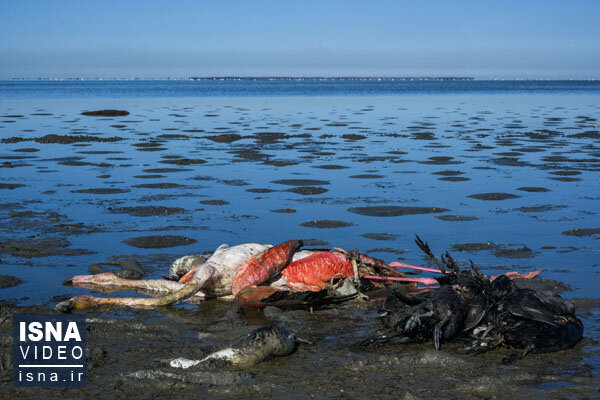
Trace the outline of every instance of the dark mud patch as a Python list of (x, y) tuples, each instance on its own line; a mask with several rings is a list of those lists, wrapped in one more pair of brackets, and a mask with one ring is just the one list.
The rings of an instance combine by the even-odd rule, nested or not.
[(433, 175), (450, 176), (454, 176), (463, 175), (464, 173), (464, 172), (457, 170), (444, 170), (440, 171), (437, 171), (432, 173)]
[(517, 190), (529, 192), (536, 193), (550, 192), (552, 190), (542, 187), (518, 187)]
[(208, 161), (201, 159), (177, 158), (179, 159), (166, 160), (158, 161), (163, 164), (182, 165), (199, 165), (204, 164)]
[(228, 205), (229, 203), (228, 201), (216, 199), (214, 200), (206, 200), (200, 201), (201, 204), (215, 206), (221, 206)]
[(480, 219), (474, 216), (451, 215), (439, 215), (441, 216), (436, 216), (436, 218), (444, 221), (455, 222), (460, 222), (475, 221)]
[(89, 151), (79, 151), (75, 152), (78, 154), (95, 155), (102, 155), (117, 154), (121, 154), (124, 152), (122, 151), (109, 151), (91, 150)]
[(530, 163), (522, 161), (519, 159), (515, 157), (498, 157), (500, 158), (496, 158), (489, 160), (490, 162), (500, 166), (502, 166), (519, 167), (532, 166)]
[(73, 193), (92, 194), (98, 194), (102, 195), (113, 194), (127, 193), (131, 191), (129, 189), (109, 188), (91, 188), (87, 189), (83, 189), (70, 191)]
[(277, 167), (283, 167), (295, 165), (299, 164), (299, 163), (295, 161), (277, 160), (269, 160), (264, 162), (265, 165), (269, 165)]
[(152, 235), (148, 236), (141, 236), (128, 239), (123, 242), (134, 247), (147, 249), (166, 248), (181, 246), (184, 246), (196, 243), (196, 240), (182, 236), (172, 235)]
[(590, 139), (600, 139), (600, 131), (594, 130), (588, 130), (590, 131), (586, 131), (575, 134), (569, 135), (569, 137), (573, 138), (577, 138), (581, 139), (585, 138)]
[(341, 228), (346, 227), (353, 226), (353, 224), (348, 222), (335, 220), (316, 220), (312, 221), (308, 221), (300, 224), (300, 225), (305, 227), (325, 229), (332, 228)]
[(166, 151), (167, 149), (166, 147), (154, 146), (149, 146), (145, 147), (141, 147), (135, 149), (138, 151), (143, 152), (153, 152)]
[(279, 180), (271, 181), (271, 183), (290, 186), (316, 186), (327, 185), (331, 182), (323, 180), (305, 179), (283, 179)]
[(0, 241), (0, 253), (9, 254), (15, 257), (30, 258), (34, 258), (54, 256), (72, 256), (94, 254), (93, 252), (83, 249), (70, 249), (71, 244), (67, 239), (61, 238), (42, 238), (40, 239), (33, 239), (27, 240), (19, 239), (15, 239), (7, 241)]
[(220, 135), (215, 135), (205, 136), (204, 138), (208, 139), (214, 142), (221, 143), (231, 143), (235, 141), (237, 141), (243, 138), (241, 135), (237, 134), (222, 134)]
[(150, 169), (146, 169), (142, 172), (154, 174), (171, 173), (183, 172), (192, 171), (192, 169), (178, 168), (152, 168)]
[(380, 179), (385, 177), (384, 175), (370, 174), (357, 174), (359, 175), (355, 175), (349, 176), (349, 178), (358, 179)]
[[(92, 274), (97, 274), (107, 272), (111, 272), (123, 279), (141, 279), (144, 275), (141, 267), (137, 260), (132, 258), (126, 258), (120, 261), (114, 260), (114, 261), (98, 263), (92, 264), (89, 268), (89, 272)], [(103, 265), (114, 267), (116, 266), (120, 267), (119, 269), (109, 268), (104, 268)]]
[(161, 216), (185, 213), (186, 211), (185, 209), (176, 207), (154, 206), (131, 206), (127, 207), (121, 207), (110, 210), (113, 214), (127, 214), (133, 216), (143, 217), (152, 216)]
[(11, 190), (22, 187), (26, 187), (25, 186), (24, 184), (14, 183), (0, 183), (0, 189), (6, 189)]
[(343, 137), (341, 138), (352, 141), (356, 141), (366, 139), (366, 136), (358, 134), (345, 134), (340, 136)]
[(348, 169), (350, 167), (341, 165), (333, 164), (328, 164), (326, 165), (322, 165), (312, 166), (315, 168), (330, 170)]
[(499, 249), (501, 246), (492, 242), (482, 242), (480, 243), (470, 243), (454, 244), (452, 247), (453, 251), (463, 252), (461, 251), (472, 252)]
[(365, 233), (360, 235), (361, 236), (369, 239), (376, 240), (384, 241), (395, 240), (398, 238), (398, 235), (390, 233)]
[(388, 253), (397, 256), (404, 253), (405, 251), (389, 247), (381, 247), (379, 248), (374, 248), (366, 250), (366, 253), (370, 254), (381, 253)]
[(324, 193), (328, 191), (329, 190), (321, 187), (305, 186), (298, 186), (300, 187), (296, 187), (285, 190), (286, 192), (290, 192), (302, 195), (318, 195)]
[(30, 234), (34, 233), (39, 236), (44, 236), (48, 234), (73, 235), (77, 235), (94, 233), (102, 231), (99, 227), (91, 225), (87, 225), (81, 222), (75, 222), (65, 215), (50, 210), (44, 211), (16, 210), (14, 209), (6, 215), (1, 215), (6, 226), (10, 226), (11, 231), (21, 231)]
[(0, 289), (17, 286), (18, 285), (24, 282), (20, 279), (16, 277), (9, 275), (0, 275)]
[(470, 179), (471, 178), (456, 176), (445, 176), (447, 177), (442, 177), (437, 179), (441, 181), (456, 182), (460, 182), (469, 181)]
[(278, 213), (288, 213), (286, 214), (292, 213), (296, 213), (296, 210), (291, 208), (285, 208), (283, 209), (274, 209), (270, 210), (271, 212)]
[(451, 247), (453, 251), (461, 252), (464, 251), (468, 252), (487, 251), (492, 251), (495, 256), (501, 258), (510, 258), (514, 259), (525, 258), (529, 258), (534, 256), (535, 252), (526, 246), (512, 248), (507, 245), (503, 245), (490, 242), (482, 242), (480, 243), (471, 243), (455, 244)]
[(563, 177), (549, 177), (549, 179), (551, 179), (555, 181), (564, 182), (578, 182), (582, 180), (581, 178)]
[(253, 161), (267, 161), (273, 156), (269, 154), (263, 153), (257, 150), (251, 149), (245, 149), (241, 150), (235, 150), (228, 153), (234, 154), (235, 157), (242, 160)]
[(582, 173), (580, 171), (570, 170), (559, 170), (555, 171), (551, 171), (548, 173), (552, 175), (563, 176), (574, 176), (579, 175)]
[(411, 134), (413, 139), (420, 140), (428, 140), (430, 141), (435, 139), (435, 134), (431, 132), (412, 132)]
[(496, 192), (492, 193), (487, 193), (473, 194), (466, 197), (468, 197), (480, 200), (491, 201), (498, 201), (510, 199), (513, 199), (521, 197), (521, 196), (508, 193)]
[(139, 188), (158, 189), (172, 189), (185, 187), (185, 185), (178, 184), (169, 182), (164, 182), (160, 183), (153, 183), (143, 184), (133, 185), (134, 188)]
[(88, 111), (82, 112), (81, 115), (88, 116), (96, 116), (113, 117), (126, 116), (130, 114), (128, 111), (123, 110), (105, 109), (107, 110), (102, 110)]
[(353, 207), (348, 209), (349, 212), (365, 216), (384, 217), (390, 217), (421, 214), (440, 213), (450, 211), (450, 210), (444, 208), (430, 207), (416, 207), (394, 206), (368, 206), (366, 207)]
[(134, 178), (139, 179), (160, 179), (165, 177), (165, 175), (155, 174), (148, 174), (146, 175), (138, 175), (134, 176)]
[(496, 257), (503, 258), (519, 259), (522, 258), (529, 258), (534, 256), (535, 252), (526, 246), (519, 248), (504, 248), (496, 249), (493, 253)]
[(151, 141), (142, 141), (144, 142), (140, 142), (132, 144), (132, 146), (137, 148), (138, 150), (143, 149), (152, 148), (156, 148), (163, 149), (163, 142)]
[(124, 140), (122, 137), (102, 137), (87, 135), (64, 135), (50, 134), (37, 138), (32, 138), (14, 137), (2, 139), (1, 143), (15, 143), (27, 141), (33, 141), (42, 144), (63, 144), (86, 143), (96, 142), (103, 143), (117, 142)]
[(247, 192), (254, 193), (270, 193), (275, 192), (275, 190), (267, 188), (253, 188), (249, 189), (246, 189)]
[(157, 136), (158, 138), (168, 140), (186, 140), (190, 138), (190, 136), (182, 134), (162, 134)]
[(545, 204), (543, 205), (529, 206), (525, 206), (513, 209), (513, 211), (523, 212), (527, 213), (531, 213), (544, 212), (567, 208), (567, 206), (561, 205), (557, 205)]
[(436, 165), (445, 165), (460, 164), (464, 163), (461, 161), (457, 161), (453, 159), (455, 158), (448, 156), (435, 156), (433, 157), (429, 157), (427, 161), (422, 161), (418, 162), (421, 164)]
[(591, 236), (600, 235), (600, 228), (576, 228), (562, 232), (562, 234), (572, 236), (580, 237)]

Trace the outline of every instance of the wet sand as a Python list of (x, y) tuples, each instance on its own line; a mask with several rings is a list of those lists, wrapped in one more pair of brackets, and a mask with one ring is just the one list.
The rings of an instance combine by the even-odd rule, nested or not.
[[(230, 302), (214, 300), (190, 309), (169, 308), (157, 311), (95, 310), (87, 312), (87, 386), (82, 389), (35, 389), (35, 398), (79, 398), (84, 397), (119, 398), (123, 396), (197, 398), (246, 398), (250, 396), (282, 398), (362, 398), (366, 396), (389, 398), (463, 398), (468, 399), (516, 397), (525, 398), (595, 398), (600, 387), (600, 381), (584, 358), (598, 343), (588, 336), (573, 350), (547, 354), (532, 354), (512, 365), (502, 365), (502, 358), (513, 353), (505, 348), (481, 354), (466, 353), (458, 343), (443, 343), (440, 351), (435, 350), (432, 343), (405, 345), (390, 345), (368, 350), (357, 348), (357, 342), (374, 334), (379, 327), (375, 318), (380, 301), (354, 302), (314, 311), (284, 311), (270, 307), (260, 313), (241, 310)], [(161, 360), (182, 357), (198, 359), (224, 347), (257, 327), (276, 324), (294, 332), (297, 336), (313, 344), (299, 344), (293, 354), (242, 369), (220, 365), (179, 370), (163, 364)], [(9, 349), (12, 342), (11, 313), (55, 312), (42, 306), (16, 307), (4, 303), (0, 315), (0, 340), (4, 349)], [(1, 396), (31, 397), (32, 389), (11, 387), (12, 376), (10, 351), (3, 351), (0, 364)], [(579, 313), (585, 316), (600, 307), (600, 303), (575, 299)], [(541, 280), (536, 283), (538, 288), (560, 290), (565, 288)]]

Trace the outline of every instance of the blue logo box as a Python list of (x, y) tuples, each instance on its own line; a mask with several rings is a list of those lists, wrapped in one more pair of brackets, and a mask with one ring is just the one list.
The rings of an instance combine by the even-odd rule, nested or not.
[(45, 314), (13, 314), (13, 385), (20, 387), (85, 387), (86, 369), (86, 340), (85, 315)]

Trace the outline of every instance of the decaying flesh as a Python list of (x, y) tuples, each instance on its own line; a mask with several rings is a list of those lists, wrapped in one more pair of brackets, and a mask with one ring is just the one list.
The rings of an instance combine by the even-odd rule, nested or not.
[[(203, 264), (192, 268), (193, 274), (188, 280), (188, 273), (178, 282), (166, 280), (128, 280), (122, 279), (111, 273), (104, 273), (96, 275), (88, 275), (76, 276), (69, 279), (64, 283), (80, 286), (102, 286), (117, 287), (121, 289), (140, 289), (168, 294), (160, 297), (146, 298), (99, 298), (91, 296), (77, 296), (58, 304), (57, 309), (64, 312), (107, 304), (120, 305), (130, 307), (151, 307), (169, 305), (185, 300), (193, 296), (202, 297), (206, 295), (217, 296), (231, 295), (232, 285), (238, 270), (247, 260), (269, 249), (273, 246), (254, 243), (248, 243), (235, 246), (221, 245), (216, 250)], [(178, 267), (188, 260), (179, 259), (174, 263)], [(181, 282), (185, 279), (185, 283)]]
[[(67, 312), (71, 310), (92, 307), (105, 304), (120, 305), (130, 307), (149, 307), (169, 305), (188, 299), (192, 301), (200, 300), (206, 297), (219, 297), (236, 295), (240, 304), (262, 305), (262, 300), (277, 291), (320, 291), (332, 283), (334, 279), (353, 277), (355, 285), (359, 285), (359, 278), (401, 281), (412, 284), (416, 290), (416, 283), (431, 284), (432, 279), (409, 277), (380, 260), (355, 252), (350, 252), (340, 249), (333, 251), (298, 251), (301, 245), (296, 239), (275, 246), (251, 243), (234, 246), (222, 245), (207, 259), (196, 255), (183, 257), (175, 261), (171, 267), (170, 276), (179, 276), (184, 273), (178, 282), (167, 280), (132, 280), (122, 279), (110, 272), (94, 275), (83, 275), (70, 278), (64, 283), (87, 287), (106, 287), (118, 289), (134, 289), (168, 295), (152, 298), (98, 298), (90, 296), (78, 296), (58, 304), (57, 309)], [(401, 267), (418, 268), (406, 264)], [(260, 284), (268, 284), (270, 288), (265, 287)]]
[(198, 360), (192, 360), (181, 357), (169, 361), (170, 367), (186, 369), (197, 366), (209, 366), (222, 363), (240, 368), (245, 368), (259, 363), (274, 357), (281, 357), (290, 354), (295, 350), (296, 344), (295, 335), (285, 329), (278, 326), (265, 326), (255, 330), (231, 346), (213, 353), (202, 359)]

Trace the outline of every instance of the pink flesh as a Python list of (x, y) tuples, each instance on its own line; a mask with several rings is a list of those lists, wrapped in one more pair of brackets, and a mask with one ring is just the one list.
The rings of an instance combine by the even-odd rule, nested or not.
[(188, 283), (192, 280), (197, 271), (199, 267), (200, 266), (195, 266), (197, 267), (194, 267), (190, 270), (184, 275), (180, 278), (178, 282), (183, 284)]

